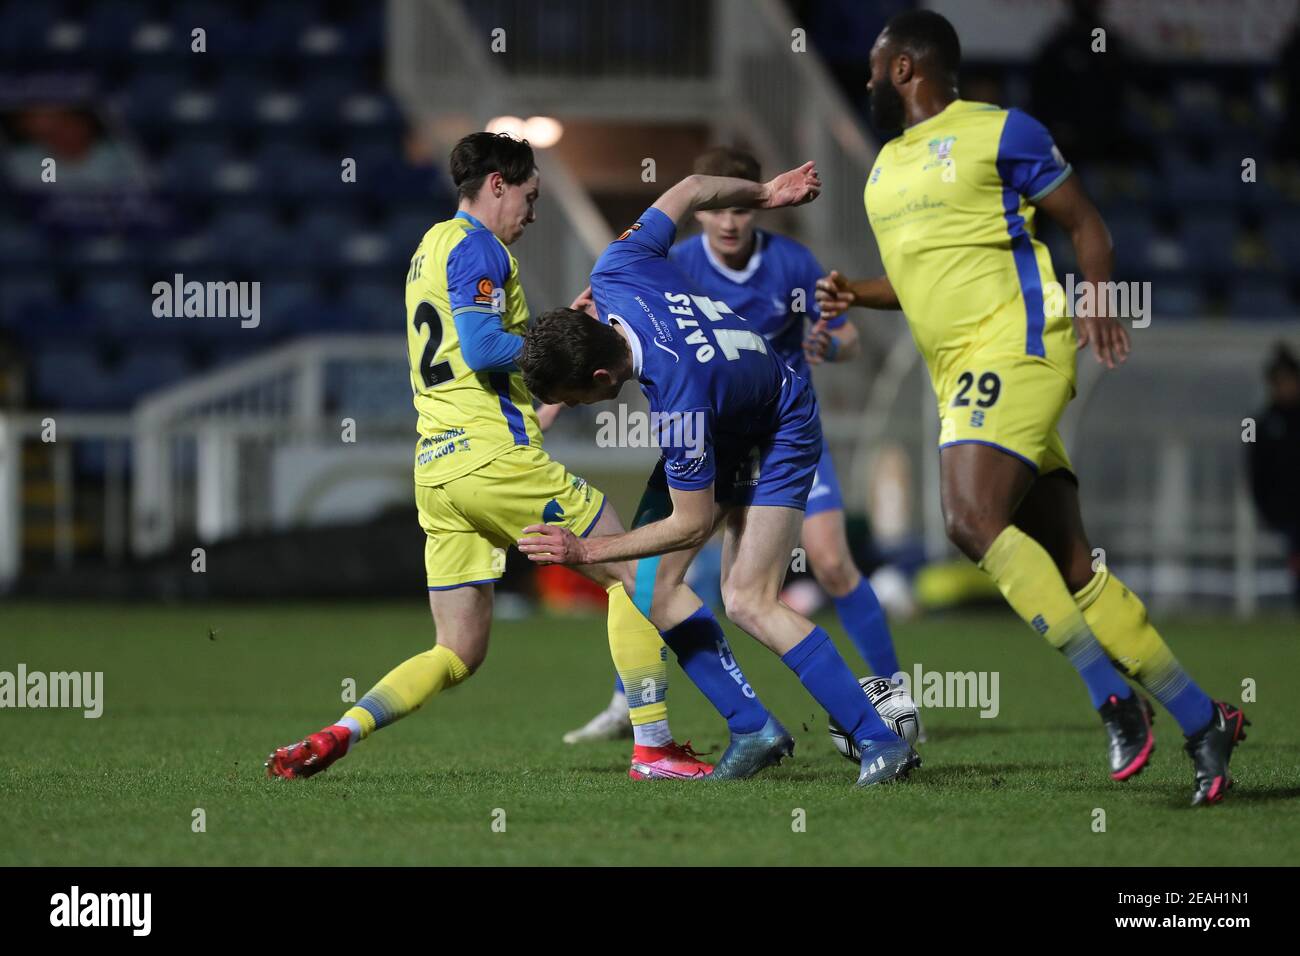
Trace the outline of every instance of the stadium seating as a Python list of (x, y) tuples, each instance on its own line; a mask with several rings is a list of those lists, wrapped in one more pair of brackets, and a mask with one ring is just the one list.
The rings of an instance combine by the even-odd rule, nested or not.
[[(149, 388), (289, 336), (324, 330), (400, 329), (401, 280), (410, 251), (430, 224), (450, 214), (455, 200), (439, 170), (408, 164), (403, 148), (404, 122), (382, 82), (383, 5), (284, 0), (268, 4), (133, 0), (0, 2), (0, 52), (10, 70), (61, 61), (86, 80), (93, 111), (144, 167), (149, 190), (143, 205), (106, 230), (87, 219), (56, 227), (10, 182), (0, 185), (0, 329), (18, 337), (34, 368), (31, 401), (58, 408), (127, 408)], [(1153, 279), (1159, 313), (1173, 317), (1280, 318), (1300, 312), (1300, 212), (1268, 161), (1277, 116), (1263, 74), (1241, 67), (1218, 83), (1175, 64), (1159, 67), (1165, 95), (1155, 116), (1129, 109), (1115, 121), (1140, 141), (1144, 163), (1116, 156), (1113, 166), (1088, 165), (1079, 171), (1104, 212), (1119, 251), (1119, 279)], [(228, 321), (158, 320), (149, 311), (152, 284), (180, 272), (188, 279), (261, 280), (263, 322), (253, 331)], [(606, 12), (609, 43), (647, 57), (667, 56), (674, 47), (673, 32), (649, 33), (644, 21), (612, 7)], [(573, 48), (584, 3), (552, 3), (540, 24), (539, 55), (563, 59)], [(1029, 90), (1023, 66), (991, 66), (1009, 97)], [(167, 350), (155, 364), (113, 363), (113, 354), (135, 351), (137, 341)], [(490, 1), (466, 4), (475, 22), (495, 24), (510, 11)], [(1060, 272), (1074, 267), (1068, 241), (1044, 228)], [(1243, 154), (1261, 158), (1259, 181), (1244, 189), (1239, 174)], [(838, 48), (825, 23), (811, 22), (814, 43), (828, 52)], [(209, 56), (190, 53), (191, 30), (204, 27)], [(85, 388), (58, 389), (60, 369), (84, 376)], [(344, 157), (357, 161), (358, 182), (344, 184), (339, 176)], [(866, 107), (860, 89), (845, 89), (852, 101)]]
[[(15, 336), (29, 359), (29, 403), (47, 408), (93, 410), (129, 408), (143, 393), (240, 357), (283, 338), (318, 331), (401, 330), (401, 280), (411, 250), (429, 225), (454, 211), (454, 197), (436, 168), (409, 166), (403, 153), (404, 120), (382, 81), (383, 4), (346, 5), (288, 0), (271, 4), (163, 3), (150, 0), (108, 0), (95, 4), (57, 0), (47, 3), (0, 2), (0, 50), (8, 69), (64, 61), (87, 80), (88, 97), (66, 100), (89, 108), (145, 169), (149, 190), (143, 215), (73, 217), (71, 228), (50, 226), (40, 203), (0, 183), (0, 328)], [(236, 319), (161, 319), (151, 315), (152, 285), (180, 273), (188, 280), (260, 280), (262, 322), (257, 329), (242, 329)], [(208, 57), (190, 52), (191, 30), (205, 28)], [(357, 160), (357, 183), (341, 182), (343, 158)]]
[[(1075, 164), (1087, 190), (1101, 209), (1116, 247), (1116, 279), (1151, 281), (1157, 314), (1172, 318), (1212, 318), (1229, 322), (1300, 317), (1300, 207), (1297, 203), (1300, 163), (1276, 145), (1282, 122), (1271, 66), (1208, 66), (1194, 62), (1144, 63), (1143, 94), (1130, 103), (1116, 103), (1114, 123), (1132, 142), (1121, 155)], [(869, 111), (854, 41), (844, 41), (844, 19), (860, 7), (844, 0), (838, 4), (796, 5), (809, 12), (810, 33), (817, 48), (826, 52), (845, 94), (869, 127)], [(999, 103), (1029, 110), (1032, 85), (1026, 63), (968, 63), (968, 71), (982, 78), (981, 99), (992, 82), (1000, 90)], [(1060, 276), (1077, 268), (1068, 240), (1041, 216), (1038, 231), (1051, 250)], [(1243, 180), (1243, 161), (1255, 159), (1255, 181)], [(814, 16), (817, 10), (836, 11), (835, 16)]]

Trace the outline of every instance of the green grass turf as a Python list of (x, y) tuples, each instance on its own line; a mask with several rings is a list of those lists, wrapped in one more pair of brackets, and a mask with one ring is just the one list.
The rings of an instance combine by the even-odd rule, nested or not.
[[(611, 675), (600, 617), (497, 622), (488, 664), (472, 680), (367, 741), (328, 773), (303, 782), (269, 781), (262, 776), (265, 753), (338, 717), (341, 680), (352, 676), (360, 694), (392, 665), (432, 643), (432, 629), (419, 599), (403, 604), (148, 606), (8, 604), (0, 607), (0, 670), (104, 670), (106, 709), (97, 721), (67, 711), (0, 710), (0, 864), (83, 865), (326, 864), (1072, 864), (1294, 864), (1300, 840), (1300, 659), (1293, 621), (1174, 620), (1164, 630), (1179, 656), (1212, 694), (1238, 700), (1243, 678), (1255, 679), (1259, 701), (1246, 707), (1255, 725), (1233, 764), (1238, 784), (1219, 808), (1190, 810), (1191, 772), (1174, 721), (1161, 711), (1154, 764), (1128, 785), (1113, 784), (1106, 776), (1102, 730), (1070, 668), (1008, 613), (935, 617), (895, 628), (901, 658), (936, 669), (1000, 671), (1001, 714), (984, 721), (972, 710), (929, 710), (925, 766), (906, 784), (860, 791), (851, 786), (857, 769), (833, 750), (817, 707), (778, 660), (741, 635), (732, 641), (749, 679), (798, 738), (796, 758), (752, 781), (731, 784), (633, 783), (626, 778), (628, 744), (566, 746), (559, 737), (606, 703)], [(669, 698), (677, 737), (720, 753), (725, 727), (674, 665)], [(827, 620), (855, 670), (864, 670), (831, 620)], [(191, 832), (191, 812), (206, 810), (206, 833)], [(1095, 807), (1106, 812), (1106, 833), (1092, 832)], [(806, 811), (806, 833), (791, 829), (795, 808)], [(491, 829), (497, 808), (505, 810), (506, 832)]]

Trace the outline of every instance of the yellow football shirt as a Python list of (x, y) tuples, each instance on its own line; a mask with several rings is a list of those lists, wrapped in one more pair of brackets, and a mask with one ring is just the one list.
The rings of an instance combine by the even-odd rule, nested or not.
[(541, 447), (541, 431), (521, 372), (508, 360), (478, 372), (467, 362), (461, 332), (472, 336), (485, 322), (521, 337), (530, 318), (515, 259), (495, 235), (470, 215), (461, 211), (452, 219), (436, 224), (426, 233), (411, 259), (406, 285), (408, 358), (419, 436), (415, 452), (415, 483), (434, 487), (469, 473), (516, 445)]
[(864, 191), (865, 208), (889, 278), (938, 390), (972, 354), (1037, 356), (1074, 380), (1074, 343), (1062, 296), (1043, 295), (1055, 276), (1047, 248), (1034, 238), (1034, 203), (1058, 187), (1072, 172), (1043, 126), (1022, 112), (958, 99), (936, 115), (906, 130), (881, 148)]

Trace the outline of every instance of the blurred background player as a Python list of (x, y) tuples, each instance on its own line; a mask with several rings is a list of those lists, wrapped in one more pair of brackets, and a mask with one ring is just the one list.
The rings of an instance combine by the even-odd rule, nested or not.
[[(466, 680), (485, 660), (492, 620), (494, 583), (505, 573), (505, 551), (523, 526), (539, 520), (583, 534), (618, 532), (622, 526), (603, 494), (546, 455), (530, 395), (516, 364), (529, 316), (516, 261), (507, 249), (534, 220), (540, 180), (531, 146), (507, 135), (480, 132), (463, 137), (451, 152), (450, 169), (462, 199), (456, 216), (429, 229), (412, 257), (406, 281), (407, 331), (411, 381), (420, 435), (415, 454), (415, 493), (424, 539), (428, 594), (437, 635), (436, 646), (399, 664), (331, 726), (272, 753), (266, 764), (270, 776), (305, 777), (326, 769), (358, 741), (417, 709), (433, 696)], [(658, 746), (634, 751), (635, 776), (704, 777), (711, 768), (668, 736), (666, 713)], [(616, 630), (625, 619), (659, 637), (625, 597), (620, 577), (628, 568), (593, 566), (583, 571), (610, 591), (609, 614)]]
[[(953, 26), (938, 13), (914, 10), (894, 17), (872, 46), (870, 90), (874, 125), (903, 132), (882, 147), (865, 187), (864, 202), (887, 275), (850, 283), (834, 272), (819, 284), (822, 314), (829, 319), (851, 305), (903, 310), (938, 397), (942, 504), (949, 539), (992, 578), (1017, 614), (1070, 660), (1085, 683), (1108, 733), (1112, 778), (1125, 781), (1144, 768), (1155, 745), (1147, 703), (1128, 686), (1111, 662), (1140, 683), (1168, 709), (1184, 732), (1195, 775), (1193, 805), (1218, 802), (1231, 784), (1227, 763), (1247, 721), (1240, 709), (1212, 699), (1189, 677), (1149, 621), (1143, 603), (1104, 566), (1095, 567), (1080, 513), (1077, 483), (1056, 424), (1075, 391), (1075, 343), (1063, 296), (1049, 294), (1056, 280), (1047, 248), (1034, 238), (1035, 210), (1045, 211), (1070, 236), (1086, 285), (1110, 281), (1114, 258), (1107, 228), (1044, 127), (1026, 114), (957, 98), (960, 44)], [(1127, 332), (1101, 301), (1100, 308), (1079, 309), (1077, 348), (1091, 347), (1096, 360), (1113, 370), (1130, 352)]]
[[(764, 336), (776, 356), (799, 375), (811, 381), (810, 363), (848, 361), (860, 355), (857, 329), (841, 315), (820, 323), (815, 301), (815, 284), (824, 272), (812, 252), (796, 240), (757, 228), (752, 207), (699, 210), (694, 214), (702, 233), (674, 245), (668, 257), (708, 297), (724, 302)], [(834, 601), (841, 624), (873, 674), (890, 677), (900, 670), (885, 612), (872, 588), (856, 566), (847, 541), (842, 497), (829, 447), (825, 445), (809, 495), (800, 540), (815, 579)], [(564, 735), (565, 743), (618, 738), (632, 734), (627, 698), (621, 679), (617, 679), (611, 703), (583, 726)], [(716, 147), (696, 158), (694, 173), (762, 182), (760, 164), (753, 155), (732, 147)]]
[[(674, 185), (603, 253), (592, 272), (591, 297), (579, 307), (545, 312), (529, 329), (520, 362), (530, 387), (543, 401), (576, 405), (615, 399), (626, 382), (635, 378), (664, 427), (657, 442), (662, 450), (632, 531), (583, 539), (562, 527), (535, 523), (525, 529), (518, 548), (535, 562), (573, 565), (635, 559), (635, 603), (663, 632), (663, 638), (694, 682), (728, 719), (731, 742), (714, 769), (713, 780), (749, 775), (793, 753), (794, 739), (745, 682), (715, 617), (698, 599), (682, 602), (681, 584), (692, 559), (720, 526), (724, 531), (721, 585), (727, 617), (776, 654), (861, 749), (860, 788), (905, 777), (921, 758), (880, 719), (825, 631), (780, 602), (780, 593), (823, 448), (817, 401), (810, 384), (779, 359), (763, 337), (725, 303), (712, 301), (668, 258), (679, 220), (698, 210), (736, 207), (777, 208), (813, 201), (822, 187), (811, 161), (766, 183), (695, 174)], [(636, 686), (611, 637), (616, 665), (626, 684)]]
[(1268, 405), (1256, 414), (1256, 432), (1254, 441), (1246, 444), (1253, 497), (1259, 513), (1266, 525), (1285, 536), (1295, 607), (1300, 610), (1300, 499), (1297, 495), (1297, 478), (1300, 474), (1300, 363), (1284, 342), (1279, 344), (1267, 367)]

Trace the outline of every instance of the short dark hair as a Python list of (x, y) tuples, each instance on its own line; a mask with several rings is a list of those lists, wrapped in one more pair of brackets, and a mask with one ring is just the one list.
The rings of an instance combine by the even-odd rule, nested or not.
[(761, 169), (758, 159), (751, 154), (738, 148), (725, 146), (716, 146), (706, 151), (696, 159), (693, 170), (696, 174), (729, 177), (761, 182)]
[(908, 52), (918, 61), (929, 61), (945, 77), (956, 79), (961, 59), (961, 50), (958, 36), (950, 21), (939, 13), (929, 10), (919, 9), (899, 13), (888, 21), (886, 28), (891, 42), (897, 49)]
[(627, 348), (622, 336), (612, 327), (593, 318), (585, 312), (569, 308), (557, 308), (548, 311), (533, 320), (524, 336), (524, 346), (516, 361), (532, 394), (544, 402), (552, 402), (556, 389), (582, 390), (592, 387), (594, 373), (599, 369), (616, 369), (624, 360)]
[(489, 174), (497, 171), (509, 185), (519, 185), (528, 180), (536, 168), (533, 150), (528, 141), (515, 138), (506, 133), (492, 133), (483, 131), (470, 134), (459, 140), (451, 151), (449, 165), (452, 178), (461, 199), (474, 199), (482, 187), (484, 181)]

